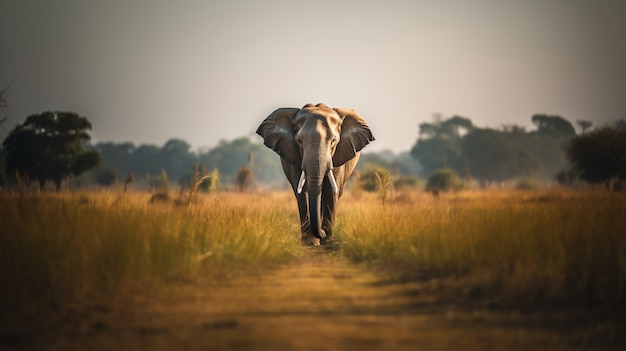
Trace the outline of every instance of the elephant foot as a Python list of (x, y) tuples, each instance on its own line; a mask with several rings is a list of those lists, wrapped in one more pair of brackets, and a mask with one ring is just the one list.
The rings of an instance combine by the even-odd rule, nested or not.
[(320, 246), (321, 240), (318, 238), (310, 234), (303, 234), (302, 239), (302, 241), (303, 245), (317, 247), (315, 246)]
[(325, 238), (326, 238), (327, 235), (325, 230), (324, 229), (320, 229), (319, 238), (323, 240)]

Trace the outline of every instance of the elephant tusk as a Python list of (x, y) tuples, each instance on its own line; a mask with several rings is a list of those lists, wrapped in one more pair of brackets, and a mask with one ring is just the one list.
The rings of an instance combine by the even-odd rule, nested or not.
[(297, 188), (297, 193), (299, 194), (301, 193), (306, 180), (306, 176), (304, 170), (303, 170), (300, 177)]
[(328, 174), (329, 180), (333, 189), (333, 190), (335, 193), (339, 193), (339, 189), (337, 184), (332, 170), (330, 170)]

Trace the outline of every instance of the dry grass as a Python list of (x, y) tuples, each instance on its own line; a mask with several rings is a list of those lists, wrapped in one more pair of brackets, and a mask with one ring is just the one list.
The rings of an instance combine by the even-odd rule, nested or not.
[(0, 194), (0, 220), (2, 227), (0, 238), (0, 315), (7, 317), (10, 312), (23, 313), (41, 311), (70, 302), (79, 303), (84, 300), (100, 299), (128, 284), (146, 283), (177, 277), (184, 279), (198, 277), (213, 279), (272, 266), (283, 263), (301, 255), (303, 251), (297, 236), (298, 226), (294, 219), (297, 215), (291, 203), (278, 194), (272, 196), (229, 194), (201, 197), (199, 203), (188, 208), (167, 203), (149, 204), (150, 194), (84, 193), (67, 194), (27, 194), (20, 203), (19, 195)]
[[(401, 281), (424, 281), (443, 298), (481, 300), (496, 304), (534, 306), (559, 303), (588, 306), (623, 307), (626, 300), (626, 201), (624, 194), (610, 193), (533, 191), (529, 192), (498, 192), (443, 194), (437, 198), (425, 193), (397, 193), (383, 205), (376, 194), (360, 194), (358, 199), (348, 194), (340, 204), (333, 255), (345, 256), (355, 262), (364, 262)], [(300, 243), (298, 217), (294, 199), (290, 193), (264, 194), (221, 193), (198, 196), (198, 201), (187, 207), (166, 203), (149, 204), (150, 193), (88, 193), (65, 194), (0, 194), (0, 313), (7, 321), (15, 314), (41, 314), (64, 304), (103, 299), (125, 286), (183, 279), (220, 279), (287, 263), (306, 254)]]
[(486, 299), (496, 304), (533, 306), (555, 304), (614, 307), (623, 306), (626, 300), (626, 198), (623, 194), (604, 192), (599, 193), (558, 191), (528, 192), (497, 191), (493, 192), (467, 192), (443, 195), (437, 198), (424, 194), (405, 194), (398, 196), (393, 206), (371, 205), (376, 199), (344, 202), (339, 217), (338, 244), (343, 254), (358, 262), (367, 262), (378, 267), (385, 267), (387, 272), (402, 280), (436, 281), (437, 290), (446, 290), (441, 293), (455, 299), (470, 298)]

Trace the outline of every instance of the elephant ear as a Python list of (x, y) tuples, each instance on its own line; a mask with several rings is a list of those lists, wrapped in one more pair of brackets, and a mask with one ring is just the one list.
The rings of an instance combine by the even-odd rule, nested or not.
[(293, 118), (300, 109), (294, 108), (281, 108), (276, 110), (265, 119), (258, 128), (256, 133), (263, 137), (265, 145), (273, 150), (289, 163), (297, 167), (301, 167), (301, 154), (294, 138), (294, 132)]
[(365, 122), (354, 110), (335, 108), (334, 110), (338, 113), (342, 120), (340, 139), (333, 157), (333, 166), (338, 167), (355, 157), (357, 152), (364, 148), (370, 141), (374, 141), (375, 139), (369, 127)]

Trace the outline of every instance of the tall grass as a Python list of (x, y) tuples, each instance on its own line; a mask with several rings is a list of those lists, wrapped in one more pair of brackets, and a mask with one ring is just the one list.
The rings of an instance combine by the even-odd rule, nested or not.
[(269, 266), (287, 261), (303, 254), (298, 235), (297, 214), (292, 202), (275, 195), (269, 197), (260, 195), (223, 194), (202, 198), (200, 203), (187, 207), (161, 203), (149, 204), (149, 194), (84, 193), (80, 194), (27, 194), (20, 203), (19, 195), (0, 194), (0, 219), (1, 225), (0, 245), (0, 313), (58, 305), (71, 301), (101, 297), (126, 284), (153, 281), (167, 281), (170, 277), (188, 276), (212, 278)]
[(338, 237), (343, 254), (358, 262), (366, 262), (385, 267), (398, 278), (404, 280), (436, 281), (457, 298), (462, 295), (487, 298), (496, 303), (511, 304), (552, 304), (556, 303), (609, 306), (622, 306), (626, 301), (626, 199), (625, 194), (580, 192), (467, 192), (437, 200), (429, 196), (413, 197), (386, 207), (360, 203), (344, 204), (339, 219)]
[[(360, 194), (358, 198), (347, 195), (340, 203), (333, 254), (345, 256), (357, 262), (365, 262), (403, 281), (425, 283), (426, 287), (436, 288), (443, 298), (480, 298), (500, 304), (555, 304), (624, 307), (626, 300), (626, 195), (617, 193), (565, 192), (501, 192), (464, 192), (434, 197), (424, 193), (397, 193), (383, 204), (376, 194)], [(11, 316), (20, 313), (33, 314), (74, 301), (97, 300), (129, 284), (168, 283), (180, 277), (215, 279), (230, 275), (262, 269), (293, 260), (306, 252), (300, 244), (297, 209), (292, 194), (250, 194), (218, 193), (214, 195), (199, 195), (198, 201), (181, 207), (171, 203), (149, 203), (150, 193), (102, 193), (42, 194), (0, 194), (0, 322), (10, 321)]]

